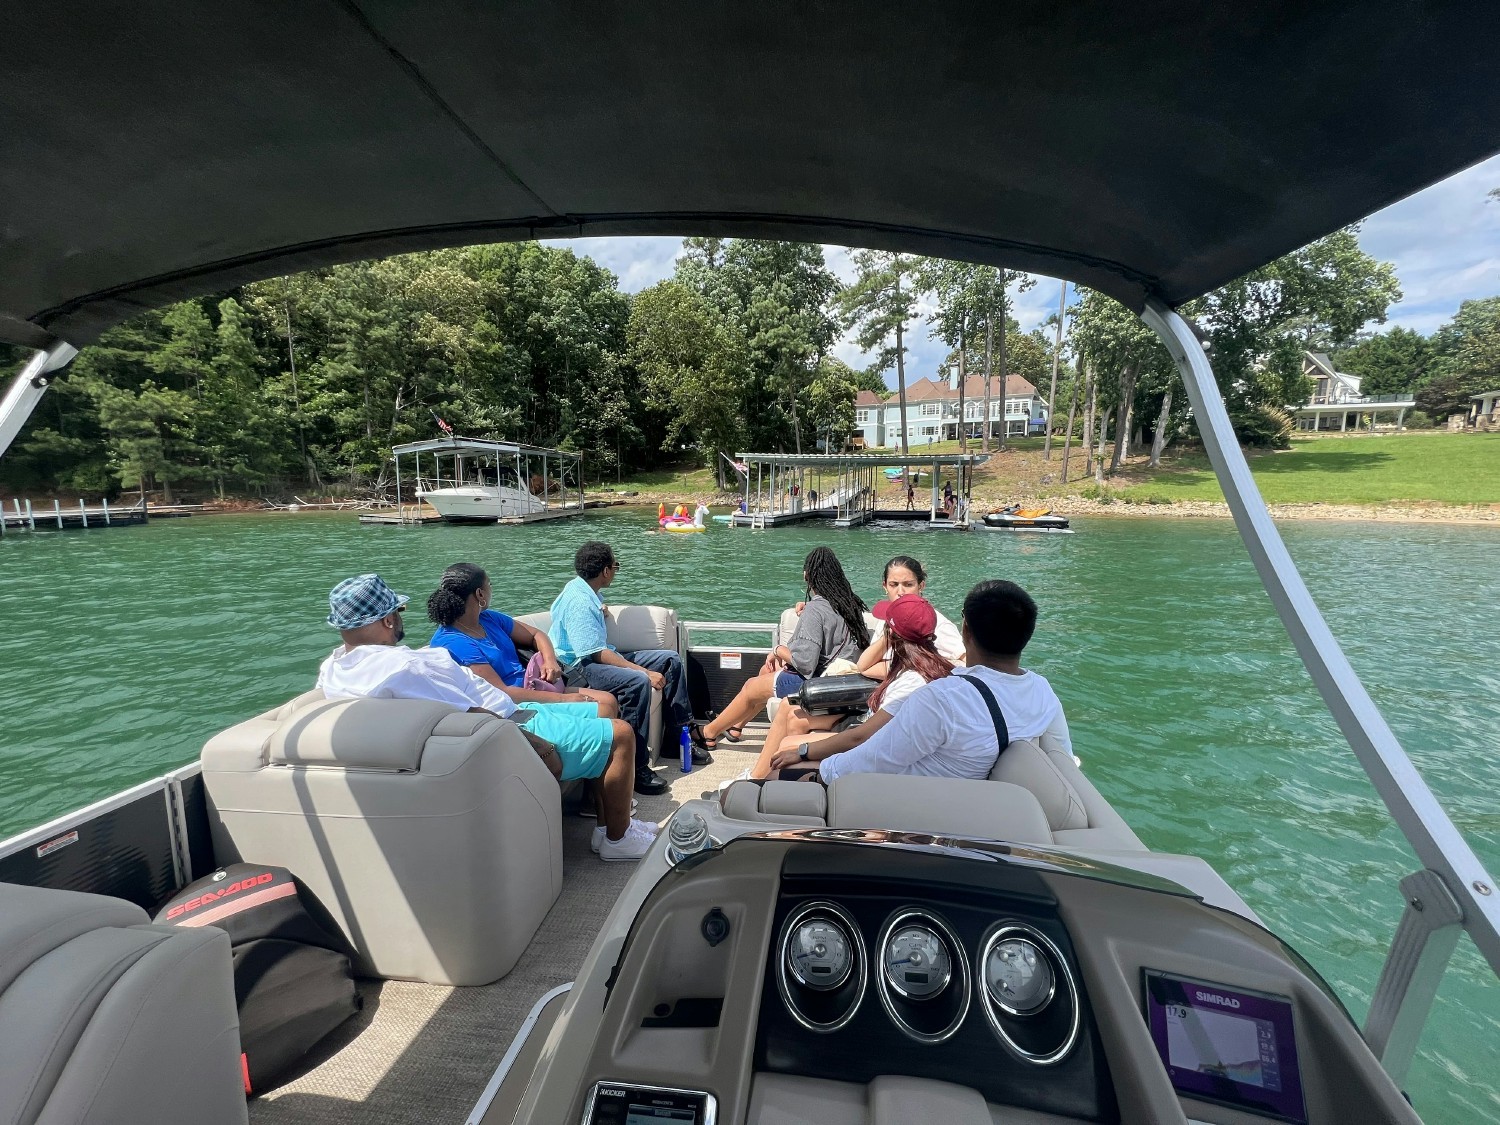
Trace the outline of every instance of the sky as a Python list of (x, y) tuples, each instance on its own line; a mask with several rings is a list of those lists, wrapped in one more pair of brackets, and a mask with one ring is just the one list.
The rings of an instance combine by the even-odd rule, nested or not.
[[(1361, 247), (1375, 258), (1395, 263), (1404, 299), (1390, 308), (1386, 326), (1399, 325), (1428, 335), (1453, 315), (1463, 300), (1500, 295), (1500, 202), (1488, 199), (1490, 189), (1500, 187), (1500, 156), (1496, 156), (1375, 213), (1364, 221), (1360, 233)], [(673, 238), (583, 238), (551, 242), (589, 256), (619, 277), (621, 289), (634, 293), (672, 275), (682, 240)], [(1061, 281), (1038, 276), (1034, 288), (1012, 296), (1016, 318), (1026, 332), (1038, 326), (1057, 309)], [(909, 338), (908, 381), (934, 374), (947, 348), (927, 335), (925, 320), (930, 305), (921, 308)], [(848, 248), (825, 246), (825, 256), (830, 268), (847, 283), (855, 276)], [(847, 337), (834, 349), (839, 358), (856, 367), (865, 367), (870, 359)], [(887, 374), (887, 383), (894, 386), (893, 372)]]

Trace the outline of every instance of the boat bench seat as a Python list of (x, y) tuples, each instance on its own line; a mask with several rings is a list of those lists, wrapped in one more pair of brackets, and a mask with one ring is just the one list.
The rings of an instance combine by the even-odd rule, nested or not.
[(330, 912), (358, 954), (360, 971), (368, 975), (452, 985), (486, 985), (509, 972), (560, 893), (563, 880), (560, 787), (513, 722), (431, 701), (395, 699), (326, 699), (314, 691), (214, 736), (200, 754), (217, 863), (248, 861), (285, 867), (304, 882)]
[[(789, 645), (796, 628), (800, 616), (794, 607), (789, 607), (780, 614), (776, 631), (772, 638), (772, 648), (781, 645)], [(774, 696), (764, 705), (768, 721), (774, 719), (782, 701)], [(881, 626), (880, 621), (871, 613), (865, 612), (863, 616), (865, 624), (872, 636)]]
[[(605, 627), (608, 642), (619, 651), (663, 649), (681, 653), (679, 620), (675, 610), (666, 607), (647, 605), (610, 605)], [(676, 735), (671, 738), (668, 745), (663, 746), (663, 725), (662, 692), (652, 688), (648, 735), (649, 746), (653, 754), (675, 755), (677, 748)], [(515, 619), (543, 632), (549, 630), (551, 617), (549, 610), (520, 616)]]
[(107, 896), (0, 883), (0, 1122), (81, 1125), (147, 1121), (164, 1125), (238, 1125), (247, 1121), (228, 933), (215, 927), (152, 927), (140, 906)]
[(799, 781), (735, 782), (724, 792), (722, 812), (730, 819), (781, 825), (896, 830), (1104, 850), (1145, 851), (1145, 846), (1074, 764), (1071, 754), (1061, 747), (1046, 749), (1034, 739), (1012, 742), (985, 781), (905, 775), (849, 774), (824, 787)]

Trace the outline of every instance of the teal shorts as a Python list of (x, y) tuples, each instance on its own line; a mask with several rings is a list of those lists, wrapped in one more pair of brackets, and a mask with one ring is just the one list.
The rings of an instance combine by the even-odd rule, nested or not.
[(527, 704), (536, 713), (521, 726), (529, 732), (556, 745), (563, 767), (561, 781), (598, 777), (603, 773), (609, 758), (613, 735), (613, 726), (610, 720), (599, 717), (596, 703)]

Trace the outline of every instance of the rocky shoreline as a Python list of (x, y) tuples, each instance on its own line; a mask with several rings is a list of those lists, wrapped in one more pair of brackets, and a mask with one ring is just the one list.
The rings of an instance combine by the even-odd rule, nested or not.
[[(1433, 502), (1419, 503), (1390, 502), (1366, 505), (1317, 503), (1269, 504), (1270, 515), (1277, 520), (1353, 521), (1469, 525), (1500, 524), (1500, 504), (1480, 505), (1452, 505)], [(1123, 518), (1231, 519), (1230, 507), (1222, 501), (1178, 501), (1171, 503), (1132, 503), (1117, 499), (1108, 501), (1075, 495), (999, 499), (975, 496), (975, 511), (986, 511), (1003, 503), (1019, 503), (1027, 507), (1047, 507), (1062, 515)], [(718, 511), (738, 505), (739, 495), (710, 492), (669, 492), (656, 489), (642, 489), (629, 496), (610, 492), (590, 494), (590, 499), (621, 499), (629, 505), (647, 506), (706, 503)]]

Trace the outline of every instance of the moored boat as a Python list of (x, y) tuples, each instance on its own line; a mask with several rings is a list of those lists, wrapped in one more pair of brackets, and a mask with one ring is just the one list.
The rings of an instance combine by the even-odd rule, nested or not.
[(983, 523), (986, 528), (1009, 530), (1061, 531), (1069, 530), (1069, 522), (1066, 517), (1056, 514), (1049, 508), (1021, 508), (1018, 504), (992, 510), (984, 516)]

